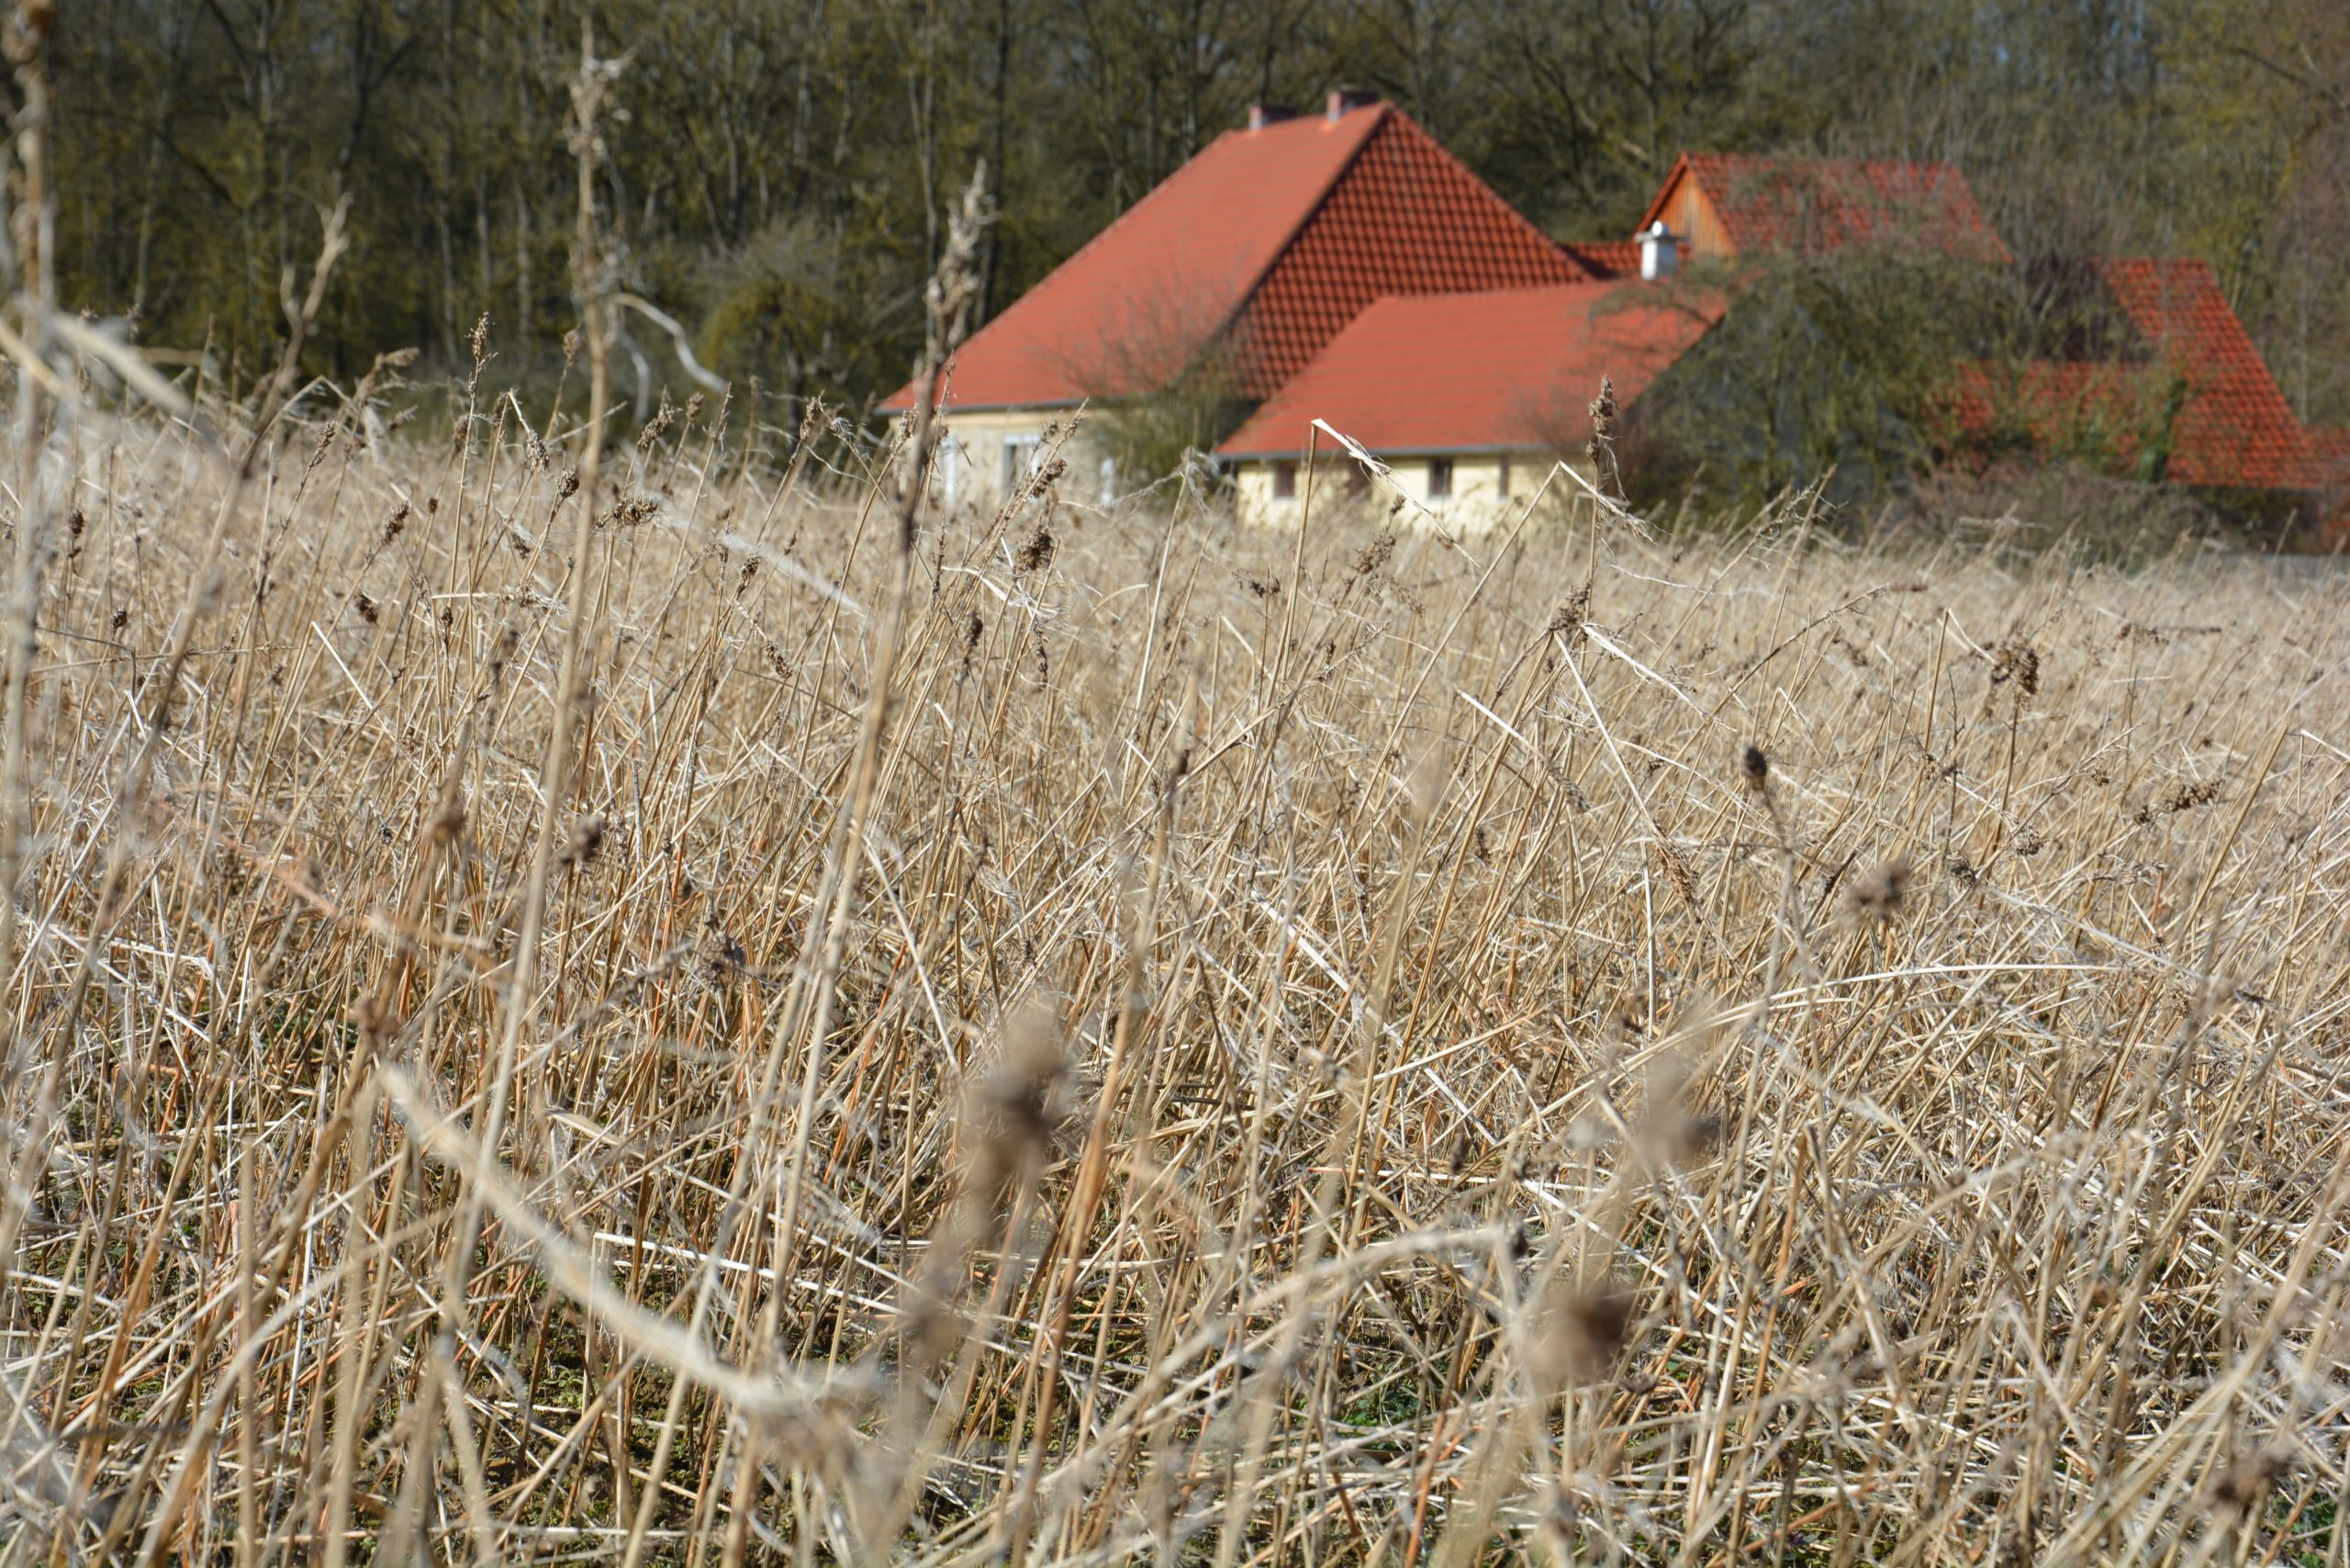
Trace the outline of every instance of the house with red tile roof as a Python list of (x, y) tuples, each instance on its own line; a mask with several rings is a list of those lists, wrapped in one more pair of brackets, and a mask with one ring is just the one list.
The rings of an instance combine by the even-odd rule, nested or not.
[(1769, 252), (1817, 255), (1856, 246), (1914, 243), (1939, 254), (2007, 264), (2014, 260), (1985, 216), (1962, 171), (1947, 162), (1804, 159), (1684, 151), (1641, 218), (1641, 231), (1663, 221), (1694, 258), (1724, 261)]
[[(1248, 127), (1223, 134), (965, 343), (951, 366), (942, 403), (949, 437), (942, 483), (950, 495), (999, 494), (1034, 461), (1046, 427), (1064, 423), (1072, 409), (1159, 393), (1192, 376), (1212, 376), (1239, 400), (1263, 399), (1297, 374), (1366, 307), (1384, 297), (1584, 282), (1592, 274), (1494, 192), (1398, 108), (1334, 93), (1323, 114), (1305, 118), (1255, 111)], [(879, 405), (889, 414), (911, 405), (910, 386)]]
[(1316, 421), (1340, 432), (1390, 465), (1389, 483), (1406, 498), (1456, 527), (1472, 530), (1499, 521), (1543, 484), (1557, 455), (1580, 452), (1591, 434), (1589, 407), (1604, 377), (1626, 407), (1714, 323), (1720, 301), (1623, 280), (1379, 299), (1355, 318), (1307, 366), (1276, 390), (1216, 452), (1235, 474), (1242, 519), (1267, 525), (1293, 521), (1310, 464), (1331, 461), (1314, 479), (1342, 487), (1355, 483), (1354, 465)]
[(1973, 364), (1961, 367), (1956, 388), (1956, 420), (1960, 432), (1981, 447), (2011, 442), (2044, 451), (2084, 450), (2121, 460), (2143, 477), (2208, 488), (2288, 492), (2323, 490), (2329, 483), (2322, 432), (2305, 431), (2229, 302), (2210, 265), (2199, 259), (2088, 258), (2071, 269), (2074, 287), (2093, 287), (2121, 329), (2090, 353), (2004, 364)]
[[(1532, 472), (1584, 442), (1588, 403), (1605, 375), (1628, 408), (1721, 317), (1723, 297), (1652, 286), (1689, 260), (1726, 270), (1742, 258), (1826, 255), (1852, 246), (1903, 246), (2005, 268), (2015, 262), (1955, 164), (1683, 153), (1629, 239), (1559, 242), (1544, 235), (1397, 108), (1335, 92), (1320, 116), (1253, 111), (1248, 127), (1222, 135), (963, 345), (943, 392), (946, 439), (933, 479), (948, 502), (992, 500), (1017, 484), (1080, 407), (1100, 410), (1190, 386), (1253, 410), (1218, 449), (1249, 516), (1278, 521), (1292, 504), (1319, 420), (1387, 461), (1393, 487), (1434, 512), (1467, 521), (1497, 516)], [(2077, 263), (2121, 328), (2051, 358), (1955, 367), (1951, 402), (1956, 444), (1975, 449), (2005, 441), (2121, 456), (2149, 476), (2213, 488), (2331, 492), (2350, 514), (2350, 439), (2303, 430), (2205, 263), (2109, 258)], [(1099, 445), (1060, 454), (1109, 494), (1120, 484)], [(882, 403), (885, 414), (910, 405), (910, 386)]]

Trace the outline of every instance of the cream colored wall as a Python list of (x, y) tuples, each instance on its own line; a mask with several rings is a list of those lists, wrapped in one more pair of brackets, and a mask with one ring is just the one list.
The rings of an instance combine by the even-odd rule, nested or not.
[[(1548, 473), (1551, 459), (1532, 452), (1509, 457), (1509, 495), (1502, 494), (1502, 458), (1490, 453), (1454, 458), (1450, 497), (1434, 499), (1428, 495), (1429, 462), (1426, 457), (1392, 459), (1390, 478), (1353, 500), (1384, 512), (1398, 489), (1412, 502), (1396, 514), (1399, 521), (1425, 523), (1431, 515), (1447, 528), (1470, 534), (1514, 521)], [(1296, 497), (1278, 499), (1273, 494), (1274, 463), (1247, 459), (1235, 467), (1237, 514), (1246, 525), (1263, 527), (1294, 527), (1306, 487), (1304, 472), (1299, 470)], [(1349, 504), (1346, 485), (1352, 465), (1325, 465), (1316, 481), (1315, 504), (1317, 517), (1325, 506)], [(1560, 486), (1552, 485), (1552, 495), (1561, 495)]]
[[(1005, 442), (1013, 439), (1037, 443), (1026, 449), (1031, 455), (1054, 441), (1068, 467), (1059, 490), (1071, 500), (1092, 504), (1104, 498), (1105, 479), (1113, 490), (1123, 487), (1117, 476), (1102, 471), (1106, 452), (1082, 424), (1071, 434), (1068, 431), (1075, 411), (1058, 408), (948, 413), (940, 457), (933, 465), (931, 493), (941, 505), (993, 509), (1002, 498)], [(1059, 432), (1047, 438), (1048, 428)]]

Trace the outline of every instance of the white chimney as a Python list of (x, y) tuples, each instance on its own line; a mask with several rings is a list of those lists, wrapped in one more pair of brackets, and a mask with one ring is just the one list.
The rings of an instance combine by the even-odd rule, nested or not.
[(1671, 276), (1677, 267), (1677, 239), (1663, 221), (1658, 219), (1639, 235), (1641, 277), (1651, 281)]

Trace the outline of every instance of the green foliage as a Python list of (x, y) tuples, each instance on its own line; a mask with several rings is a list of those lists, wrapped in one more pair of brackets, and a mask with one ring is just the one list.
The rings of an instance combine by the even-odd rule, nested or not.
[(1213, 354), (1190, 367), (1169, 386), (1155, 395), (1107, 402), (1096, 415), (1100, 442), (1127, 483), (1140, 483), (1178, 471), (1191, 452), (1207, 452), (1239, 424), (1248, 406), (1238, 398), (1227, 356)]
[(1790, 490), (1819, 487), (1830, 499), (1852, 500), (1893, 487), (1923, 472), (1951, 438), (1948, 396), (1953, 370), (1993, 330), (2007, 300), (2001, 269), (1891, 246), (1853, 248), (1822, 257), (1772, 257), (1746, 264), (1729, 277), (1695, 277), (1689, 286), (1723, 288), (1730, 299), (1726, 318), (1654, 386), (1639, 404), (1638, 463), (1628, 479), (1651, 498), (1702, 482), (1716, 498), (1750, 508)]

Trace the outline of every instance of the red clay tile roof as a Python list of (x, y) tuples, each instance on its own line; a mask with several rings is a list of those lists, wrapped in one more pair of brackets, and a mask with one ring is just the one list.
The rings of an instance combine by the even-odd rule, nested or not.
[(1563, 247), (1573, 259), (1597, 279), (1637, 278), (1641, 271), (1640, 241), (1637, 239), (1613, 241), (1580, 241), (1565, 242)]
[(2196, 259), (2105, 258), (2088, 263), (2153, 353), (2150, 364), (2041, 361), (2009, 371), (1972, 364), (1962, 371), (1955, 411), (1961, 431), (1978, 437), (1996, 429), (2003, 413), (2035, 442), (2060, 445), (2075, 435), (2092, 435), (2100, 448), (2131, 461), (2168, 424), (2165, 476), (2177, 483), (2216, 487), (2295, 490), (2322, 488), (2322, 444), (2302, 428), (2206, 263)]
[(1797, 159), (1684, 151), (1641, 221), (1641, 229), (1661, 218), (1677, 176), (1685, 171), (1710, 203), (1731, 245), (1740, 253), (1789, 250), (1808, 253), (1913, 235), (1947, 252), (2006, 264), (2013, 258), (1982, 211), (1960, 168), (1946, 162)]
[[(1349, 112), (1335, 122), (1319, 115), (1225, 132), (1128, 209), (1057, 269), (971, 337), (955, 358), (947, 397), (951, 405), (965, 408), (1065, 404), (1157, 388), (1179, 375), (1221, 330), (1390, 112), (1375, 106)], [(909, 386), (883, 402), (885, 411), (910, 405)]]
[(1265, 398), (1299, 371), (1360, 312), (1378, 297), (1579, 282), (1592, 275), (1405, 116), (1388, 110), (1358, 156), (1264, 277), (1247, 307), (1241, 334), (1241, 392), (1249, 398)]
[(2098, 268), (2132, 321), (2186, 383), (2188, 396), (2179, 413), (2168, 472), (2173, 478), (2186, 484), (2291, 488), (2308, 482), (2308, 446), (2299, 420), (2224, 295), (2210, 265), (2199, 259), (2132, 259), (2101, 260)]
[(1627, 406), (1711, 324), (1719, 305), (1639, 283), (1584, 283), (1451, 295), (1384, 297), (1367, 308), (1217, 450), (1222, 456), (1263, 458), (1303, 454), (1312, 420), (1318, 417), (1373, 452), (1400, 454), (1572, 448), (1588, 436), (1587, 407), (1605, 375)]
[[(1381, 295), (1576, 280), (1586, 274), (1398, 109), (1374, 106), (1225, 133), (964, 344), (952, 368), (946, 399), (955, 409), (1060, 405), (1146, 393), (1166, 386), (1232, 329), (1243, 392), (1259, 398), (1304, 364), (1364, 306)], [(909, 406), (912, 388), (904, 386), (879, 406), (887, 412)]]

